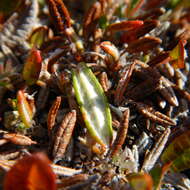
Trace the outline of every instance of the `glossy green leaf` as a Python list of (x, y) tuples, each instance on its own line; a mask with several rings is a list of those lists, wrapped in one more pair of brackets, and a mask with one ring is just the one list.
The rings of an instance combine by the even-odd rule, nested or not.
[(103, 146), (109, 146), (112, 139), (112, 130), (111, 115), (108, 103), (106, 97), (100, 84), (93, 73), (84, 63), (80, 63), (77, 68), (77, 69), (73, 71), (73, 84), (77, 101), (80, 107), (80, 109), (82, 113), (83, 118), (91, 136), (99, 143)]
[(30, 127), (32, 126), (32, 122), (33, 114), (32, 110), (25, 96), (23, 91), (21, 90), (20, 89), (17, 93), (17, 107), (19, 114), (20, 117), (22, 121), (25, 125), (26, 127)]
[(24, 65), (23, 73), (23, 77), (26, 82), (28, 85), (32, 85), (35, 84), (39, 77), (42, 65), (42, 60), (41, 55), (39, 50), (33, 49), (32, 49)]

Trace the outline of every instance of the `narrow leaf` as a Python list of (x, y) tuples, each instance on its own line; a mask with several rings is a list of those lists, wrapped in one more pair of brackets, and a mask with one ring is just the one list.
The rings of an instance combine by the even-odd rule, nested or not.
[(89, 132), (94, 139), (103, 146), (109, 146), (112, 138), (112, 133), (111, 116), (109, 106), (105, 95), (101, 86), (96, 78), (92, 72), (84, 63), (80, 63), (78, 67), (73, 73), (73, 84), (76, 96), (77, 101), (80, 107), (81, 112), (87, 128), (88, 128)]
[(37, 143), (29, 138), (29, 137), (22, 135), (14, 133), (6, 133), (8, 134), (4, 134), (3, 137), (5, 139), (14, 144), (19, 145), (25, 146), (35, 144)]
[(112, 32), (120, 31), (124, 31), (128, 30), (135, 29), (143, 25), (144, 22), (139, 20), (136, 20), (132, 21), (123, 21), (116, 23), (111, 24), (108, 26), (108, 30)]

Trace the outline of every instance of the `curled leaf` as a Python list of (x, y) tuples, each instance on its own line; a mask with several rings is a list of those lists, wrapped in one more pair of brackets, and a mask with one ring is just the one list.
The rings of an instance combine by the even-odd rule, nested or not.
[(30, 85), (35, 84), (39, 77), (42, 65), (42, 60), (41, 55), (39, 50), (33, 49), (32, 49), (25, 63), (23, 71), (23, 77), (28, 85)]
[(37, 190), (56, 190), (56, 177), (51, 168), (49, 164), (49, 160), (48, 159), (45, 155), (41, 153), (37, 153), (30, 156), (26, 156), (20, 160), (16, 162), (7, 174), (6, 173), (4, 184), (4, 190), (22, 190), (26, 189)]
[(20, 89), (17, 93), (17, 107), (19, 115), (22, 121), (25, 125), (27, 127), (31, 127), (32, 125), (33, 112), (32, 111), (28, 101), (27, 100), (25, 96), (23, 91), (21, 90)]
[(92, 72), (84, 63), (80, 63), (78, 67), (74, 72), (73, 70), (73, 84), (78, 104), (79, 104), (81, 112), (87, 128), (88, 128), (89, 132), (94, 139), (103, 146), (109, 146), (112, 138), (112, 133), (111, 116), (109, 106), (105, 95), (101, 86), (96, 78)]

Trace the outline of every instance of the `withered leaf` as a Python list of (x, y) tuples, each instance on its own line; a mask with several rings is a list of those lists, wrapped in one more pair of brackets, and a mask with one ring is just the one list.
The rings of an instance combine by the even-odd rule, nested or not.
[(50, 15), (52, 18), (55, 25), (58, 29), (58, 33), (63, 34), (65, 33), (65, 29), (71, 27), (71, 20), (70, 15), (62, 0), (46, 0), (47, 3), (49, 8)]
[(29, 145), (36, 144), (36, 142), (32, 140), (28, 137), (24, 135), (13, 133), (5, 133), (4, 135), (3, 133), (3, 138), (14, 144), (19, 145), (25, 146)]
[(65, 115), (63, 120), (56, 134), (55, 140), (53, 148), (53, 156), (55, 159), (60, 158), (63, 156), (66, 150), (67, 146), (69, 143), (72, 136), (72, 135), (76, 121), (76, 111), (74, 110)]
[(48, 113), (47, 124), (48, 130), (49, 136), (51, 132), (53, 127), (54, 127), (55, 121), (57, 114), (59, 108), (61, 103), (61, 97), (59, 96), (57, 97), (56, 98), (56, 99), (53, 103)]
[(118, 106), (120, 104), (123, 98), (124, 93), (127, 87), (130, 80), (132, 74), (135, 67), (135, 63), (136, 65), (135, 61), (134, 64), (133, 62), (127, 70), (126, 68), (122, 74), (121, 78), (118, 83), (115, 93), (115, 102)]
[(62, 188), (77, 184), (83, 182), (87, 180), (88, 176), (87, 174), (78, 174), (70, 177), (64, 178), (62, 179), (60, 184), (58, 184), (58, 188)]
[(149, 61), (150, 62), (146, 63), (152, 67), (162, 64), (168, 63), (170, 60), (171, 59), (169, 55), (169, 52), (161, 52), (161, 53)]
[(110, 156), (111, 154), (111, 157), (115, 156), (122, 147), (123, 144), (127, 135), (128, 127), (129, 120), (129, 116), (130, 112), (128, 108), (124, 113), (123, 116), (122, 120), (119, 127), (116, 138), (112, 146)]
[(141, 52), (146, 53), (151, 50), (155, 48), (160, 44), (161, 44), (162, 40), (159, 38), (148, 36), (150, 37), (144, 37), (140, 39), (138, 39), (135, 41), (134, 41), (131, 43), (129, 45), (126, 49), (126, 51), (128, 51), (130, 53), (137, 53)]
[(151, 106), (138, 102), (135, 103), (135, 104), (138, 111), (144, 116), (151, 120), (166, 126), (169, 125), (176, 125), (176, 124), (172, 119), (165, 115), (159, 112), (154, 110)]

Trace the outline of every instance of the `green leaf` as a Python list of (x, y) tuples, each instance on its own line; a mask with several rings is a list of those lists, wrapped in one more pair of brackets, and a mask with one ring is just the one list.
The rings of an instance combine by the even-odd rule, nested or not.
[(153, 168), (150, 172), (150, 174), (152, 177), (154, 185), (154, 190), (160, 190), (162, 181), (164, 177), (164, 176), (167, 172), (169, 169), (171, 165), (171, 163), (168, 163), (166, 164), (161, 167), (157, 167)]
[(169, 8), (174, 8), (179, 4), (181, 0), (170, 0), (168, 3)]
[(99, 23), (100, 28), (105, 29), (109, 24), (106, 16), (104, 14), (101, 18), (100, 16)]
[(180, 155), (185, 152), (185, 150), (190, 148), (190, 130), (187, 130), (181, 134), (174, 139), (173, 140), (165, 150), (162, 155), (161, 158), (162, 162), (165, 163), (170, 162), (174, 160)]
[(172, 163), (171, 167), (172, 171), (176, 172), (180, 172), (190, 168), (190, 148), (187, 149), (183, 152), (185, 153), (179, 154), (179, 155)]
[(84, 63), (80, 63), (77, 68), (77, 69), (73, 71), (73, 84), (77, 101), (80, 107), (81, 112), (87, 128), (88, 128), (90, 134), (95, 140), (97, 142), (103, 146), (109, 146), (112, 139), (112, 128), (111, 115), (108, 103), (106, 97), (100, 84), (93, 73)]
[(35, 47), (40, 48), (43, 43), (48, 40), (49, 35), (49, 31), (48, 27), (44, 26), (42, 26), (37, 28), (32, 32), (31, 36), (30, 34), (29, 42), (31, 46), (31, 47)]

